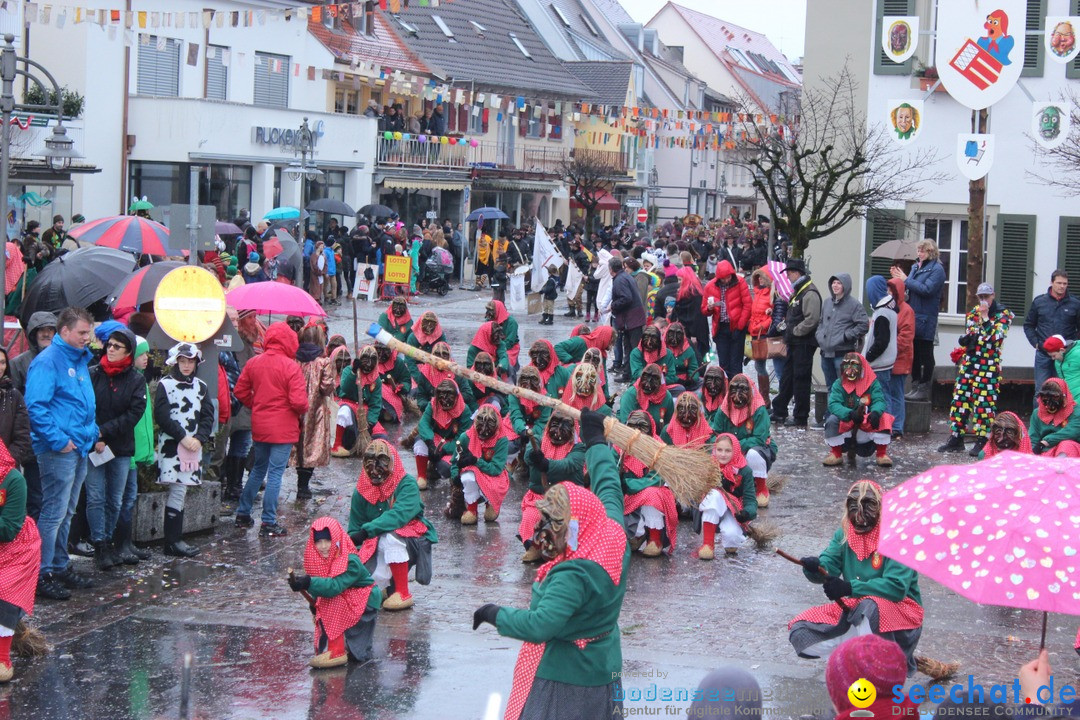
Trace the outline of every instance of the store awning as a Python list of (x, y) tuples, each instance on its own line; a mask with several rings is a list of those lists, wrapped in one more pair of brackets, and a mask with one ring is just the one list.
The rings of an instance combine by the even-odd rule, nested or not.
[(433, 190), (462, 190), (469, 185), (468, 183), (445, 180), (425, 179), (391, 179), (389, 178), (383, 181), (383, 187), (393, 189), (401, 189), (418, 190), (422, 189)]
[[(621, 204), (607, 192), (603, 191), (599, 196), (599, 201), (595, 209), (600, 211), (617, 210), (621, 208)], [(574, 209), (583, 209), (583, 207), (574, 197), (572, 192), (570, 202), (570, 207)]]
[(505, 179), (499, 179), (477, 178), (473, 184), (474, 189), (507, 190), (525, 192), (552, 192), (558, 189), (561, 183), (557, 182), (528, 181)]

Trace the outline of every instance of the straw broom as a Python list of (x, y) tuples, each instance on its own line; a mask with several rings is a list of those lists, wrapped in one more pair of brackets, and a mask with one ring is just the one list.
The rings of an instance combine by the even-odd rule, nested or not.
[[(719, 470), (707, 453), (700, 449), (673, 447), (619, 422), (613, 416), (605, 419), (605, 436), (608, 441), (639, 460), (658, 473), (670, 487), (678, 500), (685, 505), (696, 505), (710, 488), (720, 485)], [(581, 411), (558, 400), (496, 379), (422, 351), (396, 339), (377, 324), (372, 324), (367, 333), (378, 342), (406, 355), (415, 360), (468, 379), (477, 384), (548, 407), (580, 420)]]

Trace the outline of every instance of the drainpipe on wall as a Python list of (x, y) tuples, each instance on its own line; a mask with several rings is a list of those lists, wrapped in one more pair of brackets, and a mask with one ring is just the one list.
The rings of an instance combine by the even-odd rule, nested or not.
[[(119, 214), (126, 214), (127, 178), (128, 154), (129, 154), (128, 137), (129, 90), (130, 82), (130, 47), (125, 44), (124, 55), (124, 66), (122, 96), (121, 152), (120, 163), (120, 203)], [(126, 0), (126, 14), (132, 11), (131, 0)]]

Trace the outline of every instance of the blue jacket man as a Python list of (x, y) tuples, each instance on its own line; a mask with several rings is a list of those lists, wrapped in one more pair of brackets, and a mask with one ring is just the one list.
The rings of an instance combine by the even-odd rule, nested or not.
[(946, 280), (946, 273), (939, 259), (939, 250), (934, 240), (927, 238), (917, 244), (918, 260), (907, 275), (895, 265), (891, 270), (892, 278), (904, 281), (908, 297), (908, 302), (915, 314), (915, 326), (913, 360), (911, 376), (912, 386), (905, 398), (913, 400), (929, 400), (935, 365), (934, 346), (941, 300)]
[(1047, 379), (1057, 376), (1053, 360), (1042, 347), (1045, 340), (1054, 335), (1060, 335), (1067, 341), (1077, 340), (1080, 321), (1080, 299), (1068, 292), (1068, 275), (1063, 269), (1056, 269), (1051, 276), (1051, 284), (1046, 293), (1035, 298), (1030, 307), (1024, 323), (1024, 332), (1029, 343), (1036, 349), (1035, 362), (1035, 387), (1040, 389)]
[(87, 579), (73, 572), (68, 563), (67, 545), (70, 522), (75, 512), (87, 467), (87, 456), (100, 435), (96, 420), (96, 401), (88, 367), (91, 354), (86, 348), (92, 334), (92, 317), (82, 308), (66, 308), (57, 319), (57, 337), (31, 362), (26, 383), (26, 402), (31, 423), (31, 441), (38, 460), (42, 493), (42, 503), (38, 523), (42, 544), (38, 596), (65, 600), (71, 595), (66, 588), (84, 588), (93, 585)]

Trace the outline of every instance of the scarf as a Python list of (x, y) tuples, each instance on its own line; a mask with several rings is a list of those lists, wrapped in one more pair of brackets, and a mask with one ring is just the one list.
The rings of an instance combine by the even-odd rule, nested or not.
[(457, 385), (456, 377), (453, 372), (440, 370), (432, 365), (425, 364), (421, 364), (419, 369), (421, 374), (428, 382), (434, 390), (442, 380), (447, 379), (454, 381)]
[(501, 325), (510, 317), (510, 315), (502, 301), (494, 300), (495, 314), (494, 322)]
[(684, 329), (683, 340), (681, 345), (677, 347), (672, 346), (667, 344), (666, 333), (663, 339), (663, 344), (667, 346), (667, 349), (671, 351), (674, 357), (677, 359), (691, 347)]
[[(691, 428), (684, 428), (678, 421), (676, 411), (668, 424), (666, 430), (674, 446), (692, 445), (699, 448), (705, 444), (712, 432), (711, 428), (705, 417), (705, 413), (703, 409), (698, 415), (697, 420)], [(680, 397), (687, 395), (696, 398), (692, 392), (684, 392)]]
[[(751, 391), (751, 398), (749, 403), (746, 407), (740, 408), (735, 407), (731, 402), (730, 393), (724, 399), (724, 412), (733, 426), (741, 427), (750, 420), (759, 408), (767, 406), (755, 384), (750, 381), (749, 377), (744, 374), (738, 374), (736, 378), (742, 377), (749, 384)], [(752, 426), (746, 429), (752, 432)]]
[(644, 347), (643, 340), (638, 344), (641, 351), (646, 364), (660, 364), (662, 359), (666, 357), (668, 350), (663, 336), (661, 334), (660, 347), (656, 350), (648, 350)]
[(603, 325), (595, 329), (589, 334), (580, 336), (585, 342), (587, 347), (599, 349), (603, 354), (610, 347), (613, 339), (614, 331), (611, 326)]
[(548, 366), (544, 371), (537, 367), (541, 380), (542, 388), (541, 392), (545, 391), (548, 383), (550, 379), (554, 374), (559, 366), (558, 359), (554, 347), (550, 341), (546, 339), (541, 339), (540, 342), (544, 344), (548, 349), (550, 361)]
[[(310, 576), (323, 578), (336, 577), (347, 571), (350, 556), (356, 555), (363, 560), (364, 554), (359, 551), (336, 519), (321, 516), (312, 523), (304, 553), (304, 570)], [(328, 639), (339, 637), (357, 622), (364, 613), (373, 585), (361, 588), (349, 588), (334, 597), (321, 597), (316, 600), (316, 642), (318, 638), (320, 624)], [(330, 530), (332, 546), (328, 557), (324, 558), (315, 548), (313, 531)], [(371, 539), (364, 546), (365, 553), (370, 556), (375, 550), (377, 540)]]
[(384, 362), (380, 362), (377, 364), (376, 371), (380, 376), (391, 372), (395, 367), (398, 354), (396, 350), (391, 349), (389, 358)]
[(1061, 408), (1055, 413), (1051, 413), (1045, 409), (1043, 403), (1039, 403), (1037, 412), (1039, 420), (1045, 424), (1051, 425), (1057, 427), (1062, 427), (1066, 425), (1073, 413), (1076, 407), (1076, 403), (1068, 387), (1064, 381), (1059, 378), (1051, 378), (1046, 382), (1052, 382), (1064, 393), (1064, 402)]
[(370, 373), (363, 373), (361, 368), (357, 367), (356, 372), (357, 385), (364, 388), (370, 387), (379, 380), (380, 376), (378, 369), (378, 363), (376, 366)]
[[(431, 399), (432, 419), (437, 426), (441, 429), (446, 429), (455, 421), (461, 418), (465, 410), (465, 403), (455, 381), (455, 388), (457, 392), (455, 403), (452, 409), (448, 411), (443, 410), (434, 395)], [(450, 378), (453, 383), (452, 372)], [(439, 383), (443, 382), (440, 378)]]
[(443, 330), (440, 323), (436, 319), (436, 326), (434, 331), (430, 334), (424, 332), (422, 326), (423, 316), (412, 325), (412, 331), (422, 347), (428, 347), (439, 341), (443, 336)]
[(472, 338), (471, 345), (488, 354), (493, 358), (493, 360), (497, 358), (498, 346), (492, 339), (493, 325), (493, 321), (489, 321), (482, 324)]
[[(847, 542), (859, 561), (863, 561), (877, 550), (881, 524), (880, 520), (869, 533), (857, 533), (845, 514), (843, 525)], [(864, 481), (870, 483), (877, 491), (880, 497), (882, 493), (880, 485), (872, 481)]]
[(732, 445), (732, 458), (726, 465), (722, 465), (716, 460), (715, 449), (715, 442), (712, 456), (716, 464), (720, 469), (724, 478), (730, 483), (737, 486), (741, 481), (738, 471), (747, 465), (745, 457), (741, 449), (741, 444), (733, 434), (727, 433), (717, 436), (717, 443), (721, 439), (729, 439)]
[(407, 307), (406, 312), (401, 317), (399, 321), (391, 312), (391, 308), (388, 308), (385, 313), (389, 324), (394, 330), (400, 332), (403, 328), (407, 329), (412, 321), (412, 317)]
[(541, 451), (548, 460), (562, 460), (566, 458), (573, 449), (577, 440), (578, 430), (577, 422), (575, 420), (574, 427), (574, 437), (564, 444), (560, 446), (554, 445), (549, 436), (547, 427), (545, 427), (541, 442)]
[[(1027, 429), (1021, 422), (1019, 417), (1014, 413), (1007, 411), (1001, 415), (1009, 415), (1013, 418), (1020, 430), (1019, 447), (1013, 451), (1029, 454), (1032, 454), (1032, 448), (1030, 438)], [(1003, 451), (998, 449), (994, 442), (992, 434), (984, 448), (985, 458), (988, 459)]]
[(592, 397), (581, 396), (577, 394), (574, 388), (573, 375), (565, 387), (561, 398), (562, 402), (579, 410), (587, 408), (596, 411), (607, 402), (599, 375)]
[(661, 405), (667, 392), (665, 384), (661, 382), (657, 390), (652, 395), (648, 395), (641, 389), (641, 377), (633, 384), (636, 390), (638, 404), (641, 409), (647, 411), (651, 405)]
[(845, 391), (849, 393), (853, 393), (860, 397), (866, 394), (872, 384), (876, 379), (876, 374), (862, 355), (859, 355), (862, 366), (862, 377), (855, 382), (852, 382), (842, 377), (842, 385)]
[[(714, 414), (719, 407), (725, 402), (727, 393), (715, 396), (710, 396), (703, 382), (701, 389), (701, 397), (704, 407), (710, 414)], [(724, 381), (725, 390), (728, 386), (728, 381), (725, 373), (721, 367), (720, 371), (724, 376)]]
[[(629, 453), (623, 451), (621, 454), (621, 465), (624, 470), (636, 477), (643, 477), (649, 471), (649, 467), (645, 463)], [(646, 413), (650, 427), (649, 433), (641, 433), (642, 435), (658, 439), (655, 433), (655, 422), (650, 414)]]
[(474, 425), (467, 432), (467, 436), (469, 440), (468, 447), (470, 453), (479, 459), (485, 459), (485, 452), (493, 451), (499, 439), (504, 436), (503, 425), (500, 421), (499, 429), (489, 439), (485, 440), (481, 439)]
[(104, 373), (109, 377), (114, 377), (124, 372), (133, 365), (133, 355), (130, 353), (116, 363), (109, 360), (107, 354), (102, 356), (99, 365)]
[(355, 490), (368, 502), (373, 505), (390, 500), (396, 490), (399, 483), (406, 473), (396, 448), (387, 441), (386, 444), (393, 460), (394, 466), (389, 477), (381, 485), (375, 485), (371, 480), (366, 469), (362, 466)]

